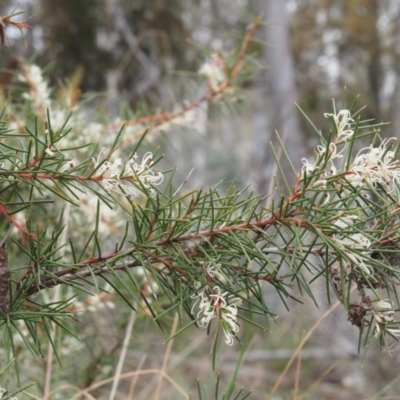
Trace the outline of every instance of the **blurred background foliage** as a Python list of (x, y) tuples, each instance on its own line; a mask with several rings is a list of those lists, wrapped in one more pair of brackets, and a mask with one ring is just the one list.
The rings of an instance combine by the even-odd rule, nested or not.
[[(329, 126), (323, 115), (331, 110), (334, 97), (340, 110), (344, 86), (349, 99), (360, 96), (359, 105), (367, 104), (363, 117), (391, 122), (384, 136), (400, 136), (400, 3), (396, 0), (184, 0), (19, 0), (19, 5), (32, 27), (21, 41), (18, 30), (7, 29), (9, 45), (2, 49), (0, 83), (3, 92), (13, 83), (21, 61), (30, 59), (48, 71), (54, 85), (60, 87), (63, 80), (75, 80), (84, 95), (93, 92), (103, 93), (94, 105), (106, 115), (116, 115), (125, 103), (125, 115), (133, 116), (168, 110), (198, 97), (208, 89), (194, 76), (207, 56), (217, 52), (224, 54), (239, 44), (254, 16), (261, 14), (266, 23), (258, 32), (254, 48), (260, 56), (252, 62), (255, 69), (252, 80), (245, 84), (228, 111), (217, 103), (198, 108), (191, 125), (175, 127), (174, 133), (165, 132), (153, 139), (166, 154), (164, 165), (179, 165), (177, 177), (181, 182), (194, 165), (196, 169), (188, 183), (188, 187), (205, 185), (223, 179), (237, 179), (239, 187), (253, 183), (258, 193), (266, 194), (273, 172), (274, 159), (271, 155), (270, 142), (276, 143), (275, 129), (282, 135), (294, 164), (300, 166), (300, 160), (317, 141), (293, 104), (297, 101), (318, 128)], [(356, 349), (356, 330), (350, 326), (342, 313), (333, 313), (310, 342), (295, 370), (286, 375), (281, 398), (349, 399), (396, 394), (400, 392), (397, 374), (400, 359), (398, 351), (392, 358), (378, 355), (379, 349), (371, 349), (363, 370)], [(283, 314), (273, 334), (252, 333), (248, 352), (237, 378), (238, 382), (254, 389), (253, 398), (265, 398), (266, 389), (272, 387), (300, 339), (322, 313), (306, 302), (292, 316)], [(81, 389), (112, 374), (122, 341), (127, 311), (118, 313), (107, 310), (83, 317), (82, 328), (90, 339), (85, 348), (86, 360), (72, 358), (63, 368), (71, 373), (71, 378)], [(198, 335), (196, 348), (190, 345), (194, 338), (189, 335), (179, 340), (171, 357), (176, 381), (186, 389), (194, 388), (197, 377), (210, 380), (210, 344), (204, 335)], [(129, 369), (156, 368), (162, 363), (163, 350), (159, 332), (143, 316), (139, 316), (138, 333), (134, 340)], [(241, 350), (239, 346), (226, 349), (219, 355), (220, 369), (227, 379), (232, 375)], [(148, 398), (153, 377), (138, 382), (139, 398)], [(0, 4), (0, 15), (8, 15), (17, 5), (15, 1), (4, 0)], [(326, 308), (324, 288), (321, 288), (320, 309)], [(267, 293), (265, 298), (277, 307), (281, 304)], [(174, 398), (167, 389), (164, 398)], [(105, 398), (100, 388), (95, 395)], [(296, 372), (302, 375), (300, 383)]]
[[(177, 70), (196, 70), (201, 51), (222, 51), (233, 38), (241, 37), (252, 15), (262, 14), (269, 25), (285, 25), (284, 21), (278, 20), (265, 3), (275, 3), (253, 0), (220, 0), (215, 2), (208, 0), (145, 0), (94, 0), (90, 2), (63, 0), (56, 2), (49, 0), (19, 1), (27, 15), (34, 15), (30, 22), (35, 28), (26, 33), (26, 41), (16, 40), (11, 47), (3, 49), (2, 66), (13, 68), (15, 57), (36, 57), (36, 62), (42, 66), (54, 63), (52, 78), (56, 80), (73, 75), (77, 67), (82, 67), (84, 72), (81, 84), (82, 90), (109, 91), (117, 89), (133, 103), (142, 95), (154, 105), (159, 105), (164, 98), (162, 93), (166, 78)], [(394, 111), (392, 107), (398, 81), (398, 64), (399, 6), (397, 1), (360, 0), (338, 1), (289, 0), (284, 10), (287, 15), (291, 51), (295, 68), (295, 85), (306, 111), (320, 112), (332, 96), (338, 97), (346, 84), (351, 93), (360, 94), (370, 106), (371, 116), (392, 119)], [(0, 6), (3, 16), (16, 4), (10, 0), (3, 0)], [(278, 48), (276, 43), (267, 43), (271, 46)], [(265, 39), (262, 31), (259, 39)]]
[[(274, 140), (274, 129), (287, 136), (289, 148), (304, 149), (314, 144), (305, 123), (299, 118), (293, 103), (298, 102), (317, 126), (326, 124), (322, 115), (331, 107), (331, 98), (340, 99), (345, 86), (350, 99), (359, 95), (362, 103), (368, 106), (364, 116), (391, 122), (390, 132), (393, 136), (400, 126), (399, 31), (400, 6), (397, 1), (359, 0), (320, 1), (308, 0), (269, 1), (257, 0), (168, 0), (95, 0), (88, 2), (73, 0), (26, 0), (19, 3), (34, 28), (26, 33), (25, 41), (21, 40), (17, 32), (9, 31), (12, 46), (3, 49), (1, 67), (8, 69), (0, 75), (0, 84), (5, 85), (11, 80), (10, 72), (18, 68), (18, 59), (34, 58), (36, 63), (42, 67), (51, 66), (51, 78), (56, 85), (66, 78), (78, 77), (82, 92), (94, 91), (105, 93), (104, 107), (115, 114), (124, 100), (133, 108), (145, 107), (168, 109), (193, 97), (198, 88), (181, 79), (181, 71), (197, 71), (205, 56), (217, 52), (224, 53), (240, 40), (247, 26), (256, 15), (262, 15), (267, 24), (258, 33), (260, 70), (246, 86), (246, 103), (252, 111), (245, 139), (258, 144), (248, 147), (247, 156), (237, 158), (260, 192), (266, 192), (273, 162), (268, 155), (269, 142)], [(3, 16), (17, 5), (11, 0), (3, 0), (0, 10)], [(210, 134), (209, 123), (203, 131)], [(212, 110), (206, 109), (207, 115), (212, 115)]]

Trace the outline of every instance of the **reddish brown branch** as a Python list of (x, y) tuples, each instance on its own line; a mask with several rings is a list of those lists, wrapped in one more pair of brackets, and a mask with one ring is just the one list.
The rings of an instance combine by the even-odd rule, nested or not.
[[(88, 177), (83, 176), (71, 175), (67, 175), (64, 173), (58, 174), (54, 173), (50, 174), (49, 173), (21, 172), (10, 172), (8, 171), (1, 174), (3, 176), (12, 176), (16, 177), (30, 180), (34, 179), (53, 180), (66, 180), (87, 181), (100, 182), (104, 180), (111, 179), (104, 176), (96, 176), (92, 175)], [(120, 178), (121, 181), (125, 180), (128, 181), (135, 181), (137, 177), (130, 176), (126, 178)]]
[(100, 177), (91, 176), (93, 177), (73, 176), (68, 176), (64, 174), (59, 174), (37, 173), (30, 173), (20, 172), (10, 173), (8, 172), (2, 175), (11, 176), (16, 176), (20, 178), (29, 179), (33, 179), (54, 180), (71, 179), (81, 181), (86, 181), (90, 180), (95, 181), (100, 181), (106, 178), (99, 176)]
[[(110, 271), (110, 266), (102, 266), (96, 267), (96, 264), (101, 264), (116, 257), (133, 252), (135, 249), (126, 249), (103, 256), (91, 258), (73, 267), (63, 269), (54, 273), (52, 278), (45, 278), (37, 285), (32, 287), (26, 294), (28, 296), (38, 292), (42, 289), (53, 287), (66, 281), (72, 281), (88, 277), (91, 275), (101, 275)], [(225, 233), (236, 230), (250, 230), (255, 227), (265, 227), (277, 223), (276, 219), (264, 219), (266, 220), (214, 229), (213, 231), (205, 231), (181, 236), (172, 240), (161, 240), (153, 243), (152, 246), (160, 247), (164, 247), (173, 243), (179, 243), (215, 235), (219, 235)], [(162, 263), (170, 270), (175, 270), (184, 276), (189, 279), (191, 277), (184, 270), (172, 264), (172, 257), (160, 257), (142, 247), (138, 249), (142, 251), (149, 257), (145, 260), (150, 264)], [(114, 271), (141, 266), (143, 264), (142, 260), (117, 264), (111, 267)], [(258, 276), (254, 275), (256, 280), (265, 279)], [(19, 281), (18, 288), (20, 289), (23, 283)], [(191, 257), (200, 253), (193, 254), (191, 251)]]
[(234, 65), (231, 70), (230, 74), (229, 74), (231, 78), (235, 77), (240, 71), (242, 67), (241, 63), (246, 54), (247, 53), (251, 43), (253, 40), (256, 32), (258, 28), (262, 21), (260, 17), (257, 17), (255, 21), (253, 23), (244, 41), (241, 49), (235, 61)]
[(7, 43), (7, 39), (6, 37), (5, 30), (8, 25), (11, 25), (16, 27), (21, 30), (27, 28), (32, 28), (26, 22), (29, 20), (21, 21), (17, 22), (12, 20), (11, 17), (4, 17), (0, 16), (0, 39), (3, 46)]
[[(261, 23), (261, 19), (257, 18), (252, 25), (237, 56), (233, 66), (229, 72), (226, 79), (221, 84), (217, 90), (214, 90), (209, 86), (207, 94), (174, 112), (166, 112), (148, 116), (138, 118), (115, 123), (106, 127), (106, 131), (117, 129), (120, 129), (123, 125), (128, 126), (151, 123), (152, 125), (146, 130), (153, 131), (160, 127), (162, 124), (170, 122), (179, 117), (197, 108), (202, 104), (207, 102), (211, 102), (215, 100), (232, 88), (232, 79), (238, 75), (243, 66), (243, 59), (248, 51), (257, 29)], [(138, 136), (142, 135), (141, 131)]]
[[(190, 276), (187, 272), (173, 264), (173, 256), (161, 257), (156, 255), (142, 246), (136, 249), (142, 251), (148, 257), (143, 260), (119, 263), (104, 266), (104, 262), (123, 255), (128, 255), (136, 250), (134, 249), (126, 249), (103, 256), (90, 258), (75, 266), (54, 272), (53, 277), (45, 278), (37, 285), (30, 288), (25, 295), (29, 296), (38, 292), (41, 290), (92, 276), (99, 276), (110, 272), (110, 268), (114, 271), (123, 270), (143, 266), (143, 261), (145, 261), (150, 264), (163, 264), (167, 267), (168, 271), (174, 270), (189, 280)], [(306, 221), (294, 218), (283, 219), (274, 214), (274, 217), (252, 222), (217, 228), (211, 231), (203, 231), (180, 236), (173, 239), (156, 241), (151, 245), (160, 248), (171, 245), (173, 243), (182, 243), (219, 235), (235, 231), (249, 231), (255, 228), (266, 228), (280, 223), (289, 226), (296, 225), (308, 229), (312, 229)], [(279, 280), (273, 275), (262, 275), (255, 273), (236, 265), (231, 265), (231, 267), (241, 274), (245, 274), (250, 278), (256, 281), (262, 280), (270, 282), (275, 282)], [(186, 250), (182, 247), (184, 251), (190, 252), (190, 257), (200, 256), (203, 254), (197, 251), (193, 252), (193, 249)], [(159, 273), (169, 273), (164, 272), (153, 266), (153, 269)], [(322, 255), (321, 251), (314, 251), (311, 253)], [(286, 252), (293, 252), (293, 249), (287, 248)], [(18, 284), (18, 290), (22, 285), (22, 280)]]
[(149, 229), (146, 235), (145, 241), (148, 241), (152, 234), (153, 234), (154, 228), (155, 225), (158, 219), (158, 215), (156, 212), (152, 221), (151, 221)]
[[(76, 274), (80, 270), (87, 267), (89, 265), (94, 265), (98, 263), (106, 261), (124, 253), (122, 250), (118, 252), (114, 252), (104, 256), (100, 257), (96, 257), (89, 259), (78, 265), (73, 267), (66, 268), (62, 270), (55, 272), (53, 275), (58, 278), (71, 274)], [(23, 283), (28, 277), (33, 272), (31, 267), (21, 278), (18, 283), (13, 298), (17, 296), (22, 287)], [(38, 286), (38, 292), (46, 280), (46, 279)], [(51, 280), (57, 280), (54, 278), (46, 278)], [(95, 271), (92, 272), (95, 274)]]
[(33, 240), (37, 240), (36, 236), (32, 233), (28, 232), (16, 219), (7, 209), (1, 202), (0, 204), (0, 213), (4, 215), (9, 221), (12, 224), (20, 231), (23, 235), (31, 237)]
[(190, 279), (190, 275), (185, 271), (178, 267), (177, 267), (170, 262), (167, 258), (157, 256), (152, 253), (144, 248), (140, 249), (146, 254), (147, 254), (150, 259), (153, 259), (163, 264), (168, 268), (171, 270), (175, 270), (177, 271), (188, 279)]

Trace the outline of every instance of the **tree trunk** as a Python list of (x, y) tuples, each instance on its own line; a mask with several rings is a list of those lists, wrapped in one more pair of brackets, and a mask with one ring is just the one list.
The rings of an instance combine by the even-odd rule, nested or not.
[[(258, 84), (255, 122), (254, 149), (253, 164), (257, 171), (256, 184), (257, 190), (261, 193), (266, 193), (271, 179), (276, 175), (274, 166), (275, 162), (270, 147), (271, 141), (277, 150), (279, 146), (275, 132), (276, 131), (284, 141), (286, 149), (295, 167), (299, 167), (303, 149), (297, 108), (295, 106), (297, 99), (297, 94), (289, 33), (289, 26), (286, 8), (286, 2), (281, 0), (258, 0), (258, 10), (262, 13), (267, 24), (262, 34), (266, 44), (264, 48), (264, 59), (266, 67), (266, 80), (264, 85)], [(294, 182), (294, 175), (284, 155), (281, 159), (284, 172), (290, 182)]]

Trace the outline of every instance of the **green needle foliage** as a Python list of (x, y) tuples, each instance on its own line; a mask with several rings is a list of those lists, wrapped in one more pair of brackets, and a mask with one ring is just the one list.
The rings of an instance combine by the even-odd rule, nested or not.
[[(311, 283), (317, 278), (325, 279), (328, 297), (335, 296), (343, 303), (351, 322), (359, 327), (364, 345), (374, 336), (387, 347), (387, 337), (400, 335), (394, 316), (397, 300), (395, 286), (398, 280), (398, 184), (400, 169), (395, 158), (397, 151), (394, 140), (380, 140), (377, 126), (354, 118), (348, 109), (327, 115), (334, 123), (334, 132), (316, 148), (314, 163), (303, 158), (303, 167), (296, 177), (296, 182), (290, 194), (279, 193), (267, 208), (265, 200), (246, 190), (236, 190), (233, 185), (223, 194), (217, 185), (206, 191), (198, 190), (182, 194), (172, 187), (172, 178), (162, 180), (167, 174), (156, 171), (152, 153), (147, 153), (139, 164), (136, 148), (129, 153), (125, 162), (114, 156), (123, 141), (123, 129), (117, 133), (110, 149), (97, 151), (101, 144), (85, 144), (79, 148), (97, 156), (75, 161), (70, 156), (77, 148), (68, 144), (68, 120), (57, 131), (52, 128), (51, 111), (47, 113), (46, 129), (40, 129), (37, 118), (21, 133), (14, 133), (4, 115), (0, 133), (0, 173), (2, 184), (0, 203), (5, 232), (13, 224), (19, 234), (10, 238), (25, 260), (22, 264), (9, 266), (11, 276), (1, 297), (6, 363), (15, 356), (13, 338), (18, 333), (33, 354), (41, 354), (42, 331), (50, 341), (51, 322), (68, 331), (67, 321), (74, 316), (69, 311), (78, 293), (99, 293), (105, 283), (132, 308), (146, 307), (158, 323), (164, 314), (177, 310), (182, 317), (182, 331), (193, 324), (207, 328), (215, 321), (222, 330), (229, 345), (239, 338), (240, 321), (259, 324), (253, 315), (263, 315), (267, 329), (269, 321), (276, 318), (264, 299), (263, 286), (268, 285), (278, 292), (282, 301), (294, 297), (293, 286), (314, 299)], [(61, 238), (66, 227), (62, 217), (69, 203), (71, 216), (81, 208), (81, 197), (89, 194), (96, 199), (92, 230), (87, 225), (63, 242)], [(104, 235), (100, 225), (105, 206), (119, 210), (120, 232)], [(57, 286), (69, 287), (71, 297), (52, 302), (47, 296), (33, 297)], [(170, 305), (166, 311), (161, 312), (150, 304), (155, 294), (167, 299)], [(353, 155), (356, 141), (372, 135), (372, 145)], [(353, 301), (350, 292), (354, 283), (360, 297)], [(151, 289), (147, 294), (142, 290), (144, 280)], [(24, 334), (20, 326), (22, 320), (30, 334)], [(191, 321), (185, 326), (183, 312)], [(17, 215), (27, 219), (25, 225)]]

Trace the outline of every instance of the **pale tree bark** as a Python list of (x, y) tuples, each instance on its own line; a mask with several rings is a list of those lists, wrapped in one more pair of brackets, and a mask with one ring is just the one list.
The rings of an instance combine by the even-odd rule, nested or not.
[[(394, 88), (392, 94), (390, 98), (389, 103), (390, 104), (387, 117), (385, 119), (391, 123), (389, 127), (392, 136), (396, 137), (400, 137), (400, 51), (393, 48), (393, 59), (392, 66), (394, 77)], [(394, 25), (393, 32), (394, 30), (394, 35), (393, 39), (394, 43), (398, 43), (400, 40), (400, 7), (397, 5), (392, 15), (392, 20)]]
[(373, 28), (371, 34), (371, 40), (369, 48), (370, 56), (368, 68), (368, 72), (370, 83), (371, 96), (373, 100), (375, 109), (375, 115), (379, 120), (381, 113), (381, 100), (380, 96), (381, 88), (382, 68), (381, 63), (382, 59), (380, 37), (379, 32), (377, 28), (380, 14), (379, 11), (379, 4), (378, 0), (371, 0), (369, 4), (370, 6), (372, 24), (371, 25)]
[[(288, 19), (285, 0), (253, 0), (253, 12), (262, 16), (267, 25), (259, 31), (258, 36), (266, 44), (263, 49), (263, 63), (266, 68), (259, 73), (256, 81), (253, 120), (253, 136), (252, 141), (253, 149), (250, 163), (253, 183), (256, 191), (262, 195), (269, 193), (276, 199), (278, 195), (275, 190), (275, 176), (282, 182), (271, 148), (271, 144), (279, 152), (279, 143), (277, 139), (277, 132), (284, 141), (286, 150), (297, 168), (302, 154), (298, 116), (296, 107), (297, 95), (294, 70), (291, 51)], [(269, 293), (268, 298), (269, 306), (282, 316), (286, 314), (285, 308), (278, 295)], [(285, 176), (290, 183), (294, 183), (295, 176), (283, 154), (280, 161)]]
[[(279, 146), (276, 137), (276, 131), (284, 139), (287, 151), (295, 166), (299, 167), (301, 156), (303, 150), (298, 110), (295, 105), (297, 101), (297, 94), (294, 69), (290, 41), (288, 17), (286, 7), (286, 1), (278, 0), (257, 0), (256, 7), (268, 24), (261, 34), (266, 44), (264, 48), (264, 62), (267, 68), (265, 72), (266, 80), (262, 78), (257, 86), (257, 91), (255, 109), (256, 114), (254, 120), (255, 125), (253, 161), (253, 166), (256, 172), (255, 181), (257, 189), (260, 193), (265, 193), (268, 189), (270, 180), (273, 179), (275, 162), (270, 147), (270, 142), (274, 143), (274, 148)], [(282, 161), (284, 171), (289, 177), (294, 175), (283, 156)]]

